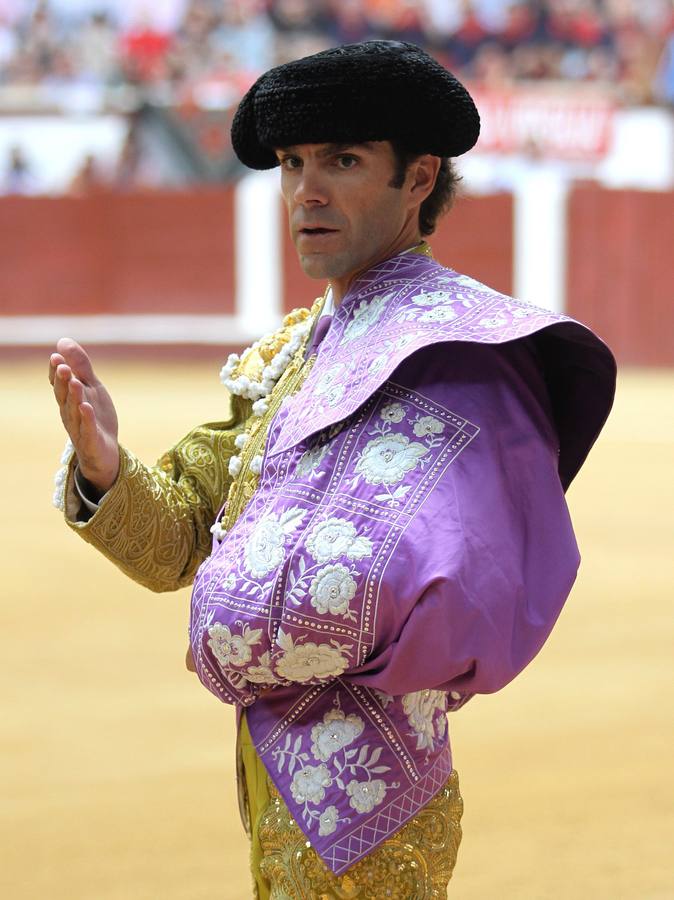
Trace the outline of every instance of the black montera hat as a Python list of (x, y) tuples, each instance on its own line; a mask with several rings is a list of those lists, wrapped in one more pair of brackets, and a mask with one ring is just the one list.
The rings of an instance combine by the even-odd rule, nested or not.
[(471, 149), (477, 141), (480, 127), (479, 115), (471, 96), (461, 83), (437, 61), (413, 44), (395, 41), (370, 41), (333, 48), (274, 68), (261, 76), (242, 99), (232, 124), (232, 145), (239, 159), (252, 169), (269, 169), (278, 164), (273, 148), (309, 143), (356, 143), (381, 140), (394, 140), (412, 152), (427, 153), (443, 157), (455, 157)]

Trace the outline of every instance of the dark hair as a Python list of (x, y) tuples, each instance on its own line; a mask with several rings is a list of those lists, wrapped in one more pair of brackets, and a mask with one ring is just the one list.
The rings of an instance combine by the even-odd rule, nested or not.
[[(435, 231), (438, 218), (450, 209), (455, 199), (458, 184), (461, 179), (449, 157), (442, 157), (435, 184), (431, 193), (421, 204), (419, 212), (419, 223), (421, 235), (426, 236), (431, 234)], [(394, 153), (396, 167), (390, 186), (397, 188), (402, 188), (410, 164), (417, 159), (421, 154), (410, 151), (393, 140), (392, 145)]]

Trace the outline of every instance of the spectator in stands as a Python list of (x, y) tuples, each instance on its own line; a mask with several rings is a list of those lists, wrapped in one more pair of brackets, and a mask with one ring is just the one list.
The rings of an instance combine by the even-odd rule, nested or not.
[(654, 84), (654, 89), (656, 97), (669, 105), (674, 106), (674, 32), (668, 39), (660, 58)]
[(80, 168), (77, 172), (71, 183), (69, 192), (73, 195), (78, 196), (85, 196), (104, 191), (109, 187), (103, 173), (93, 154), (87, 154), (84, 159)]
[(9, 158), (5, 171), (2, 184), (2, 194), (17, 194), (26, 195), (39, 193), (39, 184), (33, 173), (23, 150), (20, 146), (16, 145), (10, 148)]
[(274, 63), (275, 55), (275, 31), (264, 5), (260, 0), (222, 0), (215, 26), (211, 34), (211, 39), (219, 55), (226, 56), (239, 71), (251, 77), (251, 82)]
[(34, 3), (0, 0), (0, 88), (18, 86), (30, 89), (21, 95), (22, 102), (33, 96), (53, 102), (63, 88), (85, 85), (102, 108), (109, 100), (108, 90), (122, 85), (130, 89), (118, 95), (141, 103), (148, 88), (170, 104), (194, 98), (203, 84), (225, 85), (226, 90), (200, 93), (233, 105), (257, 76), (271, 65), (312, 53), (325, 47), (383, 36), (409, 40), (429, 48), (462, 78), (477, 81), (493, 90), (520, 81), (562, 80), (600, 85), (626, 103), (671, 102), (671, 33), (674, 28), (672, 0), (151, 0), (40, 0)]
[(155, 28), (145, 15), (141, 15), (131, 28), (121, 35), (120, 44), (121, 62), (127, 79), (132, 83), (145, 83), (158, 80), (165, 73), (164, 60), (171, 43), (171, 36)]
[(371, 36), (374, 32), (367, 18), (363, 4), (360, 0), (328, 0), (326, 7), (326, 14), (327, 30), (331, 40), (334, 45), (354, 43), (364, 40)]
[(102, 84), (112, 83), (119, 72), (118, 39), (117, 32), (106, 11), (95, 12), (82, 26), (77, 33), (77, 40), (73, 42), (73, 58), (82, 79)]

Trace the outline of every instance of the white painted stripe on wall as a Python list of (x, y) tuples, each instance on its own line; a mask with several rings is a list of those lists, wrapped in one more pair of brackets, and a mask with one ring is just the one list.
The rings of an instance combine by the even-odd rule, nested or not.
[(52, 345), (59, 337), (67, 336), (88, 344), (180, 344), (191, 343), (217, 345), (230, 345), (249, 344), (260, 336), (259, 328), (249, 329), (240, 318), (226, 315), (73, 315), (69, 316), (0, 316), (0, 345)]
[(565, 312), (567, 249), (566, 237), (568, 182), (561, 173), (553, 169), (533, 169), (524, 176), (514, 191), (513, 213), (514, 217), (513, 250), (514, 296), (558, 313)]
[(235, 236), (235, 308), (244, 328), (259, 337), (264, 333), (278, 328), (282, 315), (282, 292), (281, 213), (278, 169), (248, 174), (236, 185), (234, 208)]

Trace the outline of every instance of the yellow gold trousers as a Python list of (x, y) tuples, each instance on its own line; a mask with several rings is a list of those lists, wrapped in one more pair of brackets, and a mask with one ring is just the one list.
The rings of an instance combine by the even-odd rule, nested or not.
[(244, 712), (241, 718), (239, 742), (252, 833), (251, 854), (251, 869), (256, 899), (263, 900), (361, 900), (435, 900), (446, 897), (461, 838), (461, 818), (463, 806), (456, 771), (452, 772), (442, 789), (399, 830), (340, 876), (334, 875), (322, 861), (292, 817), (270, 778), (252, 743)]

